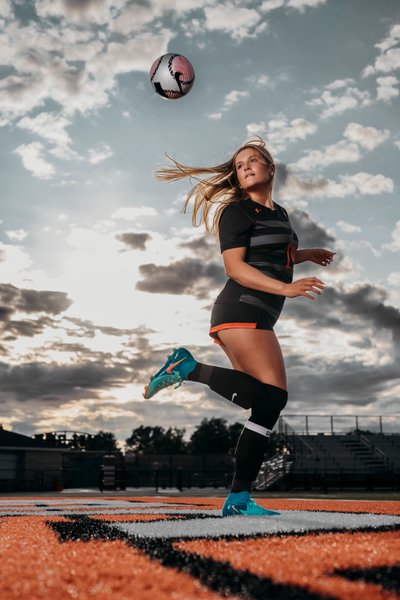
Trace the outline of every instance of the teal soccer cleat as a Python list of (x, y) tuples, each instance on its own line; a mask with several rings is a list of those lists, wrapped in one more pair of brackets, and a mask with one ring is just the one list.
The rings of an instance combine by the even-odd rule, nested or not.
[(266, 509), (255, 503), (246, 490), (241, 492), (233, 493), (231, 492), (225, 502), (222, 509), (222, 516), (269, 516), (278, 515), (281, 513)]
[(186, 379), (188, 374), (194, 369), (197, 363), (189, 351), (184, 348), (178, 348), (173, 351), (164, 365), (155, 375), (151, 377), (149, 384), (144, 388), (143, 396), (145, 399), (149, 399), (162, 389), (176, 384), (175, 389), (181, 385), (182, 381)]

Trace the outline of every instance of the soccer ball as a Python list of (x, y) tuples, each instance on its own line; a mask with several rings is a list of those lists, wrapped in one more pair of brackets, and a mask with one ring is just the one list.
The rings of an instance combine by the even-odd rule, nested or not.
[(166, 99), (177, 99), (186, 95), (192, 87), (195, 77), (193, 66), (185, 57), (179, 54), (169, 53), (159, 57), (152, 65), (150, 71), (150, 80), (153, 87), (157, 94)]

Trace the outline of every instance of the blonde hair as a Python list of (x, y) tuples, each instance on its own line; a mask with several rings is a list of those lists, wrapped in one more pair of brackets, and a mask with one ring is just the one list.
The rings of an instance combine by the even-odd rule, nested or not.
[[(192, 219), (193, 226), (197, 227), (204, 224), (207, 231), (213, 230), (216, 234), (223, 209), (229, 204), (247, 198), (246, 192), (239, 185), (235, 165), (235, 160), (239, 152), (248, 148), (255, 148), (270, 164), (274, 164), (273, 158), (266, 148), (264, 140), (260, 136), (247, 142), (238, 149), (228, 161), (212, 167), (194, 167), (183, 164), (166, 154), (167, 158), (176, 166), (162, 167), (153, 172), (157, 180), (172, 181), (186, 178), (198, 180), (189, 192), (185, 200), (182, 212), (186, 213), (187, 208), (192, 199), (194, 200)], [(208, 216), (211, 209), (215, 204), (219, 205), (214, 212), (212, 228), (210, 228)], [(201, 179), (197, 176), (210, 173), (210, 176)]]

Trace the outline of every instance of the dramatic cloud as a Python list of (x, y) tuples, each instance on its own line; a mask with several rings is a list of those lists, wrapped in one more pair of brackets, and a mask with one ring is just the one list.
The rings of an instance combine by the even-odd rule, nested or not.
[(303, 179), (294, 173), (289, 172), (284, 184), (280, 187), (279, 192), (284, 199), (299, 199), (315, 197), (318, 198), (342, 198), (352, 195), (378, 195), (384, 193), (392, 193), (394, 188), (393, 180), (380, 174), (376, 175), (364, 172), (360, 172), (353, 175), (341, 175), (338, 182), (323, 178)]
[(187, 242), (183, 242), (179, 244), (179, 248), (186, 249), (190, 251), (198, 258), (200, 258), (205, 261), (215, 260), (216, 257), (219, 251), (216, 240), (210, 235), (206, 234), (206, 235), (194, 239)]
[(144, 233), (140, 233), (129, 232), (125, 233), (119, 234), (115, 237), (132, 249), (145, 250), (147, 241), (151, 240), (151, 235)]
[(108, 387), (117, 387), (125, 385), (130, 381), (131, 377), (126, 364), (114, 364), (109, 367), (106, 355), (102, 361), (100, 352), (95, 361), (86, 362), (76, 365), (64, 365), (41, 363), (36, 362), (13, 366), (9, 366), (0, 363), (0, 388), (3, 394), (12, 394), (17, 401), (25, 401), (42, 400), (50, 403), (54, 406), (59, 405), (67, 400), (98, 397), (102, 391)]
[(40, 291), (29, 289), (21, 289), (9, 284), (0, 284), (0, 301), (10, 309), (14, 311), (20, 311), (28, 313), (34, 313), (45, 312), (53, 315), (57, 315), (68, 309), (72, 302), (65, 293), (52, 291)]
[(199, 299), (205, 299), (210, 297), (210, 293), (226, 281), (224, 270), (218, 263), (212, 262), (205, 265), (203, 261), (189, 258), (179, 261), (167, 266), (158, 266), (154, 264), (149, 264), (141, 265), (139, 269), (141, 274), (144, 279), (138, 282), (136, 286), (138, 290), (154, 293), (171, 294), (179, 295), (182, 294), (189, 294)]
[[(29, 289), (21, 289), (9, 284), (0, 284), (0, 337), (6, 342), (14, 341), (20, 337), (33, 337), (41, 333), (47, 328), (56, 327), (58, 322), (54, 319), (48, 317), (47, 315), (57, 316), (64, 312), (71, 306), (72, 302), (65, 293), (52, 291), (40, 291)], [(22, 315), (36, 315), (33, 319)]]

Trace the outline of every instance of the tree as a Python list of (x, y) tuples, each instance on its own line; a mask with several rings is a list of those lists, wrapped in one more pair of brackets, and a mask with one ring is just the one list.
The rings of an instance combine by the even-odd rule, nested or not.
[(171, 428), (165, 429), (159, 426), (151, 427), (142, 425), (132, 431), (131, 436), (126, 439), (126, 447), (128, 451), (138, 454), (178, 454), (185, 453), (187, 449), (187, 445), (183, 438), (185, 433), (185, 429)]
[(207, 419), (205, 418), (191, 436), (190, 441), (190, 449), (194, 454), (217, 453), (224, 453), (229, 452), (231, 445), (231, 437), (227, 425), (226, 419), (216, 418)]
[(116, 439), (114, 433), (110, 432), (99, 431), (98, 433), (90, 437), (85, 439), (82, 445), (86, 450), (101, 451), (106, 451), (110, 453), (118, 451)]

